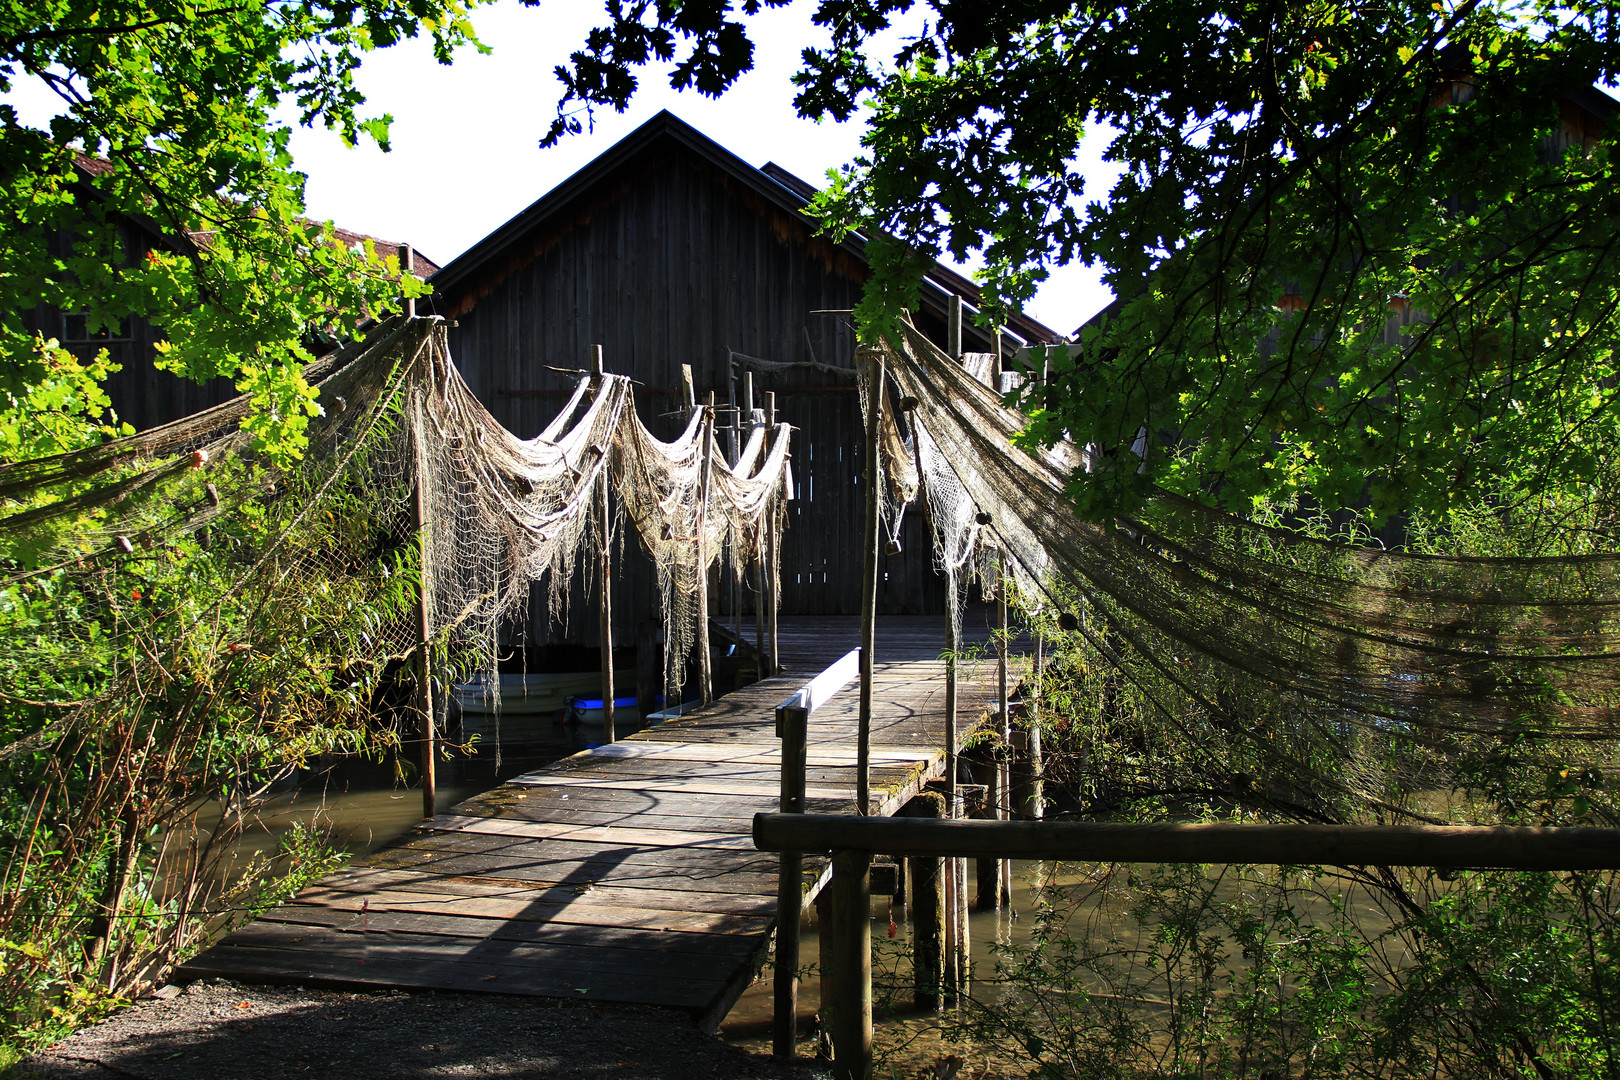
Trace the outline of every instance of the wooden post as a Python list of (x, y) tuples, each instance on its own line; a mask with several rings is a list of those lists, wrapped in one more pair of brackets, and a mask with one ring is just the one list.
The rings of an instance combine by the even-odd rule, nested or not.
[[(616, 742), (615, 721), (615, 690), (614, 686), (611, 593), (612, 566), (611, 559), (609, 481), (605, 446), (599, 459), (600, 469), (597, 486), (598, 531), (601, 544), (600, 561), (600, 610), (599, 614), (602, 680), (603, 742), (609, 744)], [(606, 389), (602, 345), (591, 345), (589, 353), (589, 372), (597, 383), (596, 394), (604, 393)]]
[[(782, 852), (780, 856), (776, 938), (776, 968), (774, 976), (773, 1055), (787, 1061), (794, 1058), (797, 1026), (798, 969), (800, 965), (800, 927), (803, 903), (803, 857), (801, 852)], [(777, 725), (782, 742), (779, 804), (783, 813), (803, 813), (805, 797), (808, 711), (800, 708), (777, 709)]]
[[(780, 671), (778, 624), (779, 590), (780, 534), (778, 530), (778, 502), (786, 500), (788, 493), (784, 491), (772, 500), (767, 532), (769, 559), (766, 568), (768, 598), (768, 620), (770, 668), (773, 674)], [(777, 423), (775, 392), (766, 392), (765, 396), (767, 428), (774, 434)]]
[[(1000, 770), (993, 748), (987, 756), (973, 755), (967, 760), (984, 795), (970, 811), (972, 817), (978, 819), (999, 820), (998, 808), (1002, 792), (998, 786)], [(974, 907), (979, 912), (993, 912), (999, 910), (1001, 897), (1000, 880), (1000, 858), (980, 857), (975, 860), (976, 880)]]
[[(754, 611), (756, 660), (759, 678), (764, 679), (769, 674), (765, 658), (764, 628), (765, 624), (764, 610), (765, 600), (764, 570), (765, 534), (768, 528), (767, 521), (762, 520), (760, 532), (756, 544), (754, 566)], [(755, 397), (753, 372), (748, 370), (745, 374), (744, 393), (744, 407), (747, 414), (749, 434), (751, 438), (755, 428)], [(771, 501), (767, 500), (766, 519), (770, 516)]]
[(864, 473), (866, 486), (865, 525), (862, 536), (863, 561), (861, 634), (861, 672), (858, 729), (857, 812), (862, 815), (870, 814), (870, 748), (873, 692), (876, 595), (879, 569), (880, 499), (879, 439), (885, 376), (885, 356), (880, 350), (874, 349), (867, 352), (869, 371), (868, 415), (866, 425)]
[(832, 858), (832, 924), (821, 931), (832, 938), (836, 980), (831, 987), (831, 996), (839, 1003), (832, 1026), (834, 1051), (833, 1074), (839, 1080), (871, 1080), (873, 1069), (869, 867), (871, 862), (870, 852), (834, 851)]
[[(402, 248), (402, 275), (414, 276), (414, 254), (412, 245), (406, 243)], [(405, 303), (405, 313), (407, 317), (412, 318), (416, 317), (416, 303), (414, 298), (406, 298)]]
[(691, 365), (687, 364), (681, 366), (683, 401), (687, 411), (688, 419), (697, 411), (697, 404), (693, 374)]
[(698, 609), (697, 646), (700, 668), (700, 700), (705, 707), (712, 702), (712, 680), (709, 642), (708, 561), (705, 546), (707, 511), (712, 489), (712, 482), (715, 418), (714, 395), (711, 391), (705, 417), (700, 430), (703, 458), (700, 491), (700, 501), (697, 513), (697, 595)]
[(436, 815), (436, 737), (433, 709), (430, 654), (431, 640), (431, 539), (426, 518), (424, 483), (427, 460), (422, 438), (423, 424), (420, 389), (412, 397), (416, 468), (412, 493), (412, 519), (418, 542), (419, 578), (417, 605), (417, 673), (416, 704), (420, 718), (420, 766), (422, 777), (422, 802), (424, 820)]
[[(1012, 794), (1010, 768), (1011, 720), (1009, 674), (1009, 617), (1007, 592), (1010, 579), (1006, 553), (1003, 549), (997, 556), (997, 616), (998, 620), (997, 641), (999, 708), (998, 712), (999, 738), (995, 760), (999, 798), (995, 804), (997, 820), (1009, 820)], [(998, 905), (1011, 904), (1011, 861), (997, 859)]]
[(1044, 637), (1038, 629), (1034, 633), (1034, 651), (1031, 675), (1027, 683), (1029, 691), (1026, 697), (1027, 734), (1026, 753), (1026, 766), (1029, 772), (1023, 808), (1024, 817), (1040, 821), (1044, 816), (1044, 758), (1042, 745), (1041, 710), (1042, 679), (1044, 668)]
[(961, 296), (953, 294), (948, 300), (947, 325), (947, 354), (960, 363), (963, 353), (963, 304)]
[[(657, 697), (664, 692), (662, 655), (658, 642), (658, 622), (649, 619), (638, 622), (636, 640), (637, 700), (638, 708), (644, 724), (654, 711), (658, 711)], [(678, 703), (665, 702), (667, 707), (675, 707)]]
[[(935, 1012), (940, 1007), (942, 991), (946, 981), (946, 958), (943, 943), (946, 915), (942, 889), (941, 858), (911, 857), (912, 891), (910, 911), (913, 930), (913, 991), (915, 1009)], [(911, 801), (906, 810), (908, 817), (941, 818), (947, 816), (946, 798), (940, 793), (924, 792)]]
[(835, 991), (839, 985), (838, 956), (832, 934), (835, 923), (834, 915), (833, 890), (825, 886), (816, 896), (814, 902), (816, 914), (818, 945), (818, 966), (820, 987), (818, 1013), (822, 1040), (817, 1052), (831, 1046), (831, 1033), (837, 1030), (838, 1023), (837, 1016), (839, 1004)]

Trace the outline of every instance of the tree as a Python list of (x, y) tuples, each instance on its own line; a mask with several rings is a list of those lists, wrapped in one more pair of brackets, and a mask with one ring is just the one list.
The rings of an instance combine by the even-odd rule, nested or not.
[[(967, 0), (823, 0), (816, 12), (831, 45), (805, 51), (796, 104), (806, 117), (843, 119), (867, 107), (866, 154), (839, 174), (819, 203), (832, 229), (867, 233), (876, 273), (857, 315), (872, 334), (914, 303), (921, 271), (936, 255), (983, 256), (988, 322), (1030, 297), (1053, 263), (1100, 263), (1119, 300), (1071, 355), (1054, 358), (1052, 386), (1026, 397), (1034, 442), (1067, 433), (1108, 453), (1131, 444), (1141, 426), (1172, 437), (1138, 469), (1097, 468), (1074, 483), (1081, 514), (1101, 520), (1133, 509), (1159, 484), (1235, 509), (1308, 496), (1325, 506), (1368, 505), (1376, 518), (1402, 510), (1443, 512), (1481, 496), (1587, 495), (1620, 433), (1613, 397), (1620, 266), (1611, 146), (1602, 139), (1561, 140), (1561, 108), (1614, 76), (1620, 51), (1614, 12), (1600, 3), (1301, 0), (1259, 5), (1217, 0), (1148, 0), (1134, 5)], [(672, 59), (679, 32), (691, 44), (672, 81), (705, 70), (713, 94), (748, 63), (731, 25), (758, 6), (708, 0), (701, 20), (691, 5), (626, 4), (572, 61), (558, 123), (578, 122), (569, 103), (624, 105), (635, 85), (624, 73), (652, 57)], [(1083, 132), (1100, 123), (1116, 130), (1107, 155), (1125, 171), (1104, 202), (1086, 190), (1075, 161)], [(920, 14), (920, 29), (885, 63), (872, 54), (875, 34)]]
[[(388, 116), (364, 117), (353, 74), (365, 53), (426, 32), (441, 63), (462, 43), (477, 43), (466, 15), (473, 0), (20, 0), (0, 0), (0, 94), (29, 81), (49, 89), (62, 105), (47, 127), (26, 126), (11, 104), (0, 107), (0, 433), (0, 458), (11, 460), (71, 449), (112, 430), (101, 382), (108, 358), (77, 356), (29, 324), (28, 315), (40, 305), (81, 315), (90, 334), (112, 329), (132, 316), (150, 319), (165, 333), (159, 363), (186, 378), (232, 377), (257, 400), (251, 424), (261, 448), (280, 458), (296, 458), (314, 402), (300, 372), (313, 334), (351, 331), (358, 319), (393, 303), (401, 290), (398, 267), (368, 251), (345, 251), (327, 227), (303, 219), (303, 176), (292, 171), (287, 127), (274, 113), (283, 101), (296, 102), (302, 122), (335, 128), (351, 143), (367, 137), (387, 147)], [(127, 244), (131, 221), (163, 239), (143, 256)]]

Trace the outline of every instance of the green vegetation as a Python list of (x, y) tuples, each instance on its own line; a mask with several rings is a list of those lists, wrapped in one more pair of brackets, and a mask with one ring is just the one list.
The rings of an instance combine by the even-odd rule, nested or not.
[[(241, 921), (332, 866), (334, 854), (316, 834), (294, 830), (271, 858), (252, 859), (236, 845), (253, 824), (256, 799), (277, 779), (325, 754), (383, 756), (399, 741), (386, 709), (409, 638), (417, 582), (416, 549), (405, 512), (396, 416), (384, 401), (293, 471), (277, 467), (228, 423), (198, 432), (156, 463), (103, 464), (84, 479), (44, 483), (13, 497), (20, 506), (0, 531), (0, 859), (0, 1044), (12, 1055), (117, 1001), (220, 928)], [(345, 386), (357, 412), (365, 403), (361, 391)]]
[(198, 5), (180, 0), (5, 0), (0, 5), (0, 93), (27, 86), (48, 92), (60, 107), (48, 126), (27, 126), (11, 104), (0, 104), (0, 303), (0, 460), (17, 460), (73, 449), (118, 430), (101, 386), (107, 359), (63, 349), (57, 331), (29, 325), (40, 304), (82, 318), (85, 335), (113, 335), (133, 317), (149, 319), (160, 333), (162, 367), (188, 378), (230, 377), (256, 402), (247, 424), (260, 448), (292, 460), (300, 454), (313, 404), (302, 370), (316, 336), (349, 333), (364, 316), (386, 313), (415, 282), (401, 284), (397, 261), (342, 247), (328, 226), (303, 220), (303, 175), (292, 171), (287, 125), (275, 117), (279, 105), (296, 105), (302, 123), (332, 127), (351, 143), (366, 137), (386, 147), (390, 117), (365, 115), (353, 75), (366, 52), (426, 33), (443, 63), (458, 45), (475, 42), (463, 0), (371, 0)]

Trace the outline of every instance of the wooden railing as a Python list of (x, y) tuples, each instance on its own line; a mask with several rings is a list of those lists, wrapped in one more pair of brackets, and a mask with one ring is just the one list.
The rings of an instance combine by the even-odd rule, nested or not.
[(784, 813), (755, 815), (752, 836), (760, 851), (832, 852), (831, 921), (822, 928), (824, 955), (830, 946), (832, 961), (823, 973), (823, 1000), (837, 1003), (832, 1020), (834, 1075), (845, 1080), (869, 1080), (872, 1073), (870, 902), (869, 870), (874, 852), (908, 856), (1010, 858), (1109, 862), (1264, 863), (1556, 870), (1620, 869), (1620, 829), (1441, 826), (1383, 826), (1260, 824), (1126, 824), (870, 817)]
[[(804, 816), (809, 715), (859, 677), (861, 649), (852, 650), (781, 703), (776, 710), (776, 732), (782, 741), (779, 809), (782, 815)], [(798, 850), (777, 849), (781, 851), (779, 874), (774, 986), (773, 1051), (779, 1058), (792, 1059), (796, 1041), (798, 971), (800, 960), (800, 928), (804, 900), (803, 855)]]

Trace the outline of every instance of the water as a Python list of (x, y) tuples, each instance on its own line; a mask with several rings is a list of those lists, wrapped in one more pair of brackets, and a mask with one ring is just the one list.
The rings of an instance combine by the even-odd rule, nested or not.
[[(422, 797), (414, 767), (407, 770), (411, 783), (400, 777), (394, 762), (344, 758), (298, 772), (252, 806), (242, 832), (230, 852), (224, 856), (219, 871), (226, 879), (237, 877), (256, 860), (274, 853), (281, 836), (297, 824), (318, 831), (334, 846), (360, 857), (399, 839), (423, 819)], [(534, 770), (600, 743), (601, 727), (561, 722), (560, 714), (569, 694), (600, 693), (600, 674), (589, 688), (578, 677), (562, 676), (563, 690), (532, 693), (528, 703), (509, 694), (502, 713), (465, 710), (447, 740), (467, 747), (470, 752), (456, 750), (437, 764), (437, 807), (440, 813), (517, 775)], [(615, 730), (620, 737), (640, 728), (639, 717), (619, 711)], [(206, 831), (218, 821), (218, 805), (200, 812), (197, 826)]]
[[(873, 897), (872, 918), (874, 1005), (874, 1041), (882, 1061), (881, 1076), (932, 1076), (944, 1059), (964, 1055), (974, 1057), (974, 1076), (1027, 1076), (1029, 1066), (1002, 1059), (993, 1046), (970, 1047), (944, 1039), (937, 1014), (911, 1008), (910, 929), (903, 905), (891, 903), (890, 897)], [(1072, 886), (1070, 900), (1083, 896), (1099, 880), (1080, 864), (1014, 860), (1012, 903), (995, 912), (969, 910), (971, 969), (981, 977), (969, 986), (969, 995), (990, 1002), (1007, 991), (984, 980), (996, 972), (997, 948), (1028, 943), (1035, 927), (1034, 911), (1044, 889)], [(774, 987), (768, 970), (740, 998), (721, 1026), (721, 1036), (755, 1053), (770, 1054)], [(819, 958), (819, 933), (813, 904), (807, 906), (801, 933), (801, 964), (813, 970), (799, 984), (799, 1031), (806, 1032), (820, 1007), (821, 985), (812, 968)], [(1098, 944), (1130, 921), (1116, 905), (1100, 907), (1093, 896), (1079, 901), (1068, 924), (1070, 932)], [(1355, 889), (1346, 908), (1363, 935), (1377, 935), (1390, 927), (1388, 914)], [(1252, 888), (1252, 878), (1229, 874), (1213, 866), (1213, 900), (1224, 904)], [(1332, 905), (1318, 890), (1292, 894), (1305, 923), (1329, 916)], [(1142, 997), (1130, 1007), (1145, 1014), (1159, 1011), (1164, 1002)], [(814, 1054), (814, 1043), (800, 1038), (800, 1056)], [(973, 862), (968, 863), (969, 898), (975, 893)], [(1220, 964), (1217, 974), (1226, 975), (1230, 968)]]

